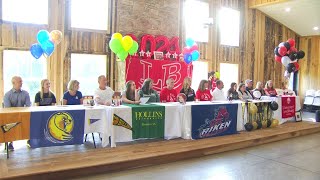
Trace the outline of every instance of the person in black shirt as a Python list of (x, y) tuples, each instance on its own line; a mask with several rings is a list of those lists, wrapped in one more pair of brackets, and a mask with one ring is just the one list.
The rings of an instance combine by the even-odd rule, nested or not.
[(191, 79), (190, 77), (186, 77), (184, 80), (183, 84), (183, 88), (181, 89), (180, 93), (182, 93), (186, 95), (187, 99), (186, 101), (195, 101), (195, 92), (191, 87)]
[(50, 81), (47, 79), (43, 79), (41, 82), (41, 90), (36, 94), (35, 99), (35, 104), (38, 106), (46, 106), (55, 105), (56, 103), (56, 98), (54, 94), (50, 89)]
[(227, 98), (230, 100), (239, 100), (239, 95), (237, 91), (237, 84), (234, 82), (232, 82), (229, 91), (228, 89)]

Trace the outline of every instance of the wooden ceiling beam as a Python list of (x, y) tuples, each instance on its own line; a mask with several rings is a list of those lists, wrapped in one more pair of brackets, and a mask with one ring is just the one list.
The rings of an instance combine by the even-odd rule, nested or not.
[(275, 4), (276, 4), (288, 1), (290, 0), (248, 0), (249, 2), (249, 8), (253, 8), (252, 9), (259, 7), (264, 6)]

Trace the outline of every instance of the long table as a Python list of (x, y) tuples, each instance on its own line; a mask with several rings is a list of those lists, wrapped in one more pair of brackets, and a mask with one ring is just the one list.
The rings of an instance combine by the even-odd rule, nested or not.
[[(81, 105), (73, 106), (56, 106), (38, 107), (10, 108), (0, 109), (0, 126), (12, 123), (18, 123), (6, 132), (0, 131), (0, 142), (7, 142), (25, 139), (31, 139), (31, 145), (34, 147), (40, 147), (56, 145), (77, 144), (83, 143), (83, 135), (96, 132), (100, 133), (102, 140), (102, 147), (106, 147), (109, 143), (109, 137), (111, 137), (111, 147), (116, 147), (116, 142), (125, 142), (132, 141), (136, 139), (150, 139), (157, 138), (172, 139), (177, 138), (192, 139), (196, 139), (233, 134), (243, 130), (247, 119), (244, 115), (243, 108), (244, 102), (240, 101), (222, 101), (220, 102), (188, 102), (184, 105), (177, 103), (158, 103), (143, 105), (123, 105), (115, 107), (111, 106), (85, 106)], [(272, 100), (265, 100), (261, 101), (254, 101), (251, 103), (260, 103), (269, 102)]]

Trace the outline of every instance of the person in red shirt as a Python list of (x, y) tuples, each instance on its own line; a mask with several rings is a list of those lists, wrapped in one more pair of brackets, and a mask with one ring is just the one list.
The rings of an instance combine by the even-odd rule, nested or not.
[(167, 87), (163, 88), (160, 93), (160, 102), (176, 102), (177, 96), (177, 92), (174, 88), (174, 80), (171, 78), (170, 78), (166, 80)]
[(196, 99), (202, 101), (210, 101), (212, 100), (212, 96), (209, 89), (208, 88), (208, 84), (209, 84), (207, 80), (201, 80), (200, 84), (199, 85), (198, 89), (196, 93)]
[(276, 90), (273, 88), (273, 84), (272, 80), (271, 80), (267, 81), (267, 82), (265, 86), (265, 90), (264, 88), (265, 92), (265, 94), (269, 96), (276, 96), (277, 94)]

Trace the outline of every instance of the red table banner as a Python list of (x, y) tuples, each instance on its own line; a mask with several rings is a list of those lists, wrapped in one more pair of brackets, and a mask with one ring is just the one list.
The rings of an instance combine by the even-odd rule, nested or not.
[(282, 109), (282, 118), (290, 118), (295, 116), (296, 102), (295, 103), (296, 98), (292, 96), (283, 96), (281, 97)]
[(158, 91), (161, 91), (162, 88), (166, 86), (166, 80), (171, 77), (175, 82), (174, 88), (178, 91), (182, 90), (183, 81), (185, 77), (192, 77), (192, 71), (193, 67), (192, 64), (187, 64), (181, 61), (163, 60), (142, 59), (136, 58), (127, 58), (126, 63), (126, 81), (132, 80), (137, 84), (137, 88), (141, 88), (143, 83), (146, 78), (150, 78), (154, 81), (153, 88)]

